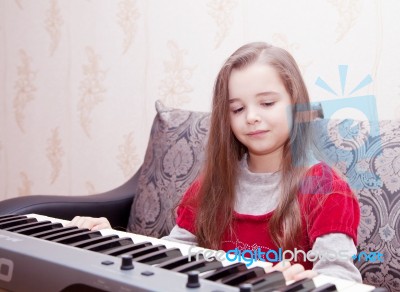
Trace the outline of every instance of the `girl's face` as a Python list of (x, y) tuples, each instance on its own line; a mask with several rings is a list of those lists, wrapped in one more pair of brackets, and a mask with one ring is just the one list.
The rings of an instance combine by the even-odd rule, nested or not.
[(230, 120), (233, 133), (240, 142), (247, 147), (249, 155), (249, 167), (252, 172), (273, 172), (279, 169), (282, 158), (282, 154), (284, 143), (289, 139), (291, 121), (292, 117), (291, 112), (291, 98), (279, 76), (275, 69), (271, 66), (266, 64), (254, 63), (242, 69), (234, 69), (231, 73), (228, 86), (229, 86)]

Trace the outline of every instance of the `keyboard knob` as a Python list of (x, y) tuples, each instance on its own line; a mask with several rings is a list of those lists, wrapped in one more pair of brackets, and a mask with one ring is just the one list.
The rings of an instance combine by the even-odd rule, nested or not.
[(120, 269), (123, 270), (129, 270), (134, 268), (132, 260), (132, 256), (128, 255), (123, 255), (122, 257), (122, 261)]
[(199, 272), (197, 271), (191, 271), (189, 272), (188, 273), (188, 280), (186, 286), (186, 287), (191, 288), (196, 288), (200, 287), (199, 276)]

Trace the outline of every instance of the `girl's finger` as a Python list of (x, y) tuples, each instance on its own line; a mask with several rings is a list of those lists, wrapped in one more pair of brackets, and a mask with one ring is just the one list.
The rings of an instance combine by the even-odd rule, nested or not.
[(94, 226), (93, 226), (91, 230), (95, 231), (103, 229), (111, 229), (111, 227), (109, 223), (107, 222), (109, 221), (98, 224)]
[(283, 274), (286, 280), (286, 281), (293, 280), (296, 275), (304, 272), (304, 267), (300, 264), (294, 264), (288, 268), (284, 270), (283, 269)]
[(75, 216), (71, 221), (66, 224), (66, 227), (71, 226), (76, 226), (76, 222), (79, 220), (80, 216)]
[(273, 269), (271, 270), (278, 271), (283, 271), (291, 267), (291, 263), (288, 261), (282, 261), (273, 266)]
[(312, 278), (318, 275), (318, 273), (312, 270), (306, 270), (303, 272), (301, 272), (293, 276), (293, 280), (297, 281), (300, 280), (307, 278)]

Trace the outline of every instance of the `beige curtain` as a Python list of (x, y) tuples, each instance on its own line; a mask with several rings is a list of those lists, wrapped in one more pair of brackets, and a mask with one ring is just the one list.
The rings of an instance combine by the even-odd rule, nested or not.
[[(155, 112), (154, 103), (158, 98), (168, 106), (205, 111), (210, 110), (211, 93), (216, 73), (226, 57), (241, 45), (250, 41), (266, 41), (288, 49), (296, 58), (302, 70), (313, 100), (325, 100), (364, 95), (375, 95), (379, 117), (385, 119), (399, 118), (400, 100), (400, 24), (397, 20), (400, 9), (400, 1), (320, 0), (281, 1), (269, 0), (194, 0), (188, 1), (168, 0), (0, 0), (0, 199), (37, 194), (55, 194), (80, 195), (96, 193), (117, 187), (133, 175), (142, 162)], [(373, 81), (352, 95), (349, 93), (368, 74)], [(348, 65), (345, 88), (340, 82), (338, 65)], [(317, 78), (323, 79), (335, 94), (315, 84)]]

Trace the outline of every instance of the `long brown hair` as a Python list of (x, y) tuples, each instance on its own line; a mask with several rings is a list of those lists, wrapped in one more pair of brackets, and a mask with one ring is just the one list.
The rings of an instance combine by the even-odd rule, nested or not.
[(296, 196), (299, 190), (299, 184), (304, 176), (307, 163), (310, 139), (309, 129), (310, 113), (310, 106), (308, 93), (299, 69), (293, 57), (286, 50), (264, 43), (257, 42), (244, 45), (232, 54), (223, 65), (217, 77), (214, 88), (209, 136), (206, 151), (206, 159), (202, 174), (201, 185), (198, 195), (198, 208), (196, 220), (196, 235), (200, 246), (213, 249), (219, 249), (225, 232), (231, 230), (235, 198), (235, 186), (237, 178), (238, 161), (242, 158), (247, 149), (242, 143), (238, 141), (231, 130), (229, 111), (229, 98), (228, 83), (232, 69), (241, 69), (256, 62), (269, 65), (275, 68), (291, 98), (292, 104), (292, 121), (290, 137), (284, 145), (281, 169), (281, 177), (285, 178), (281, 183), (282, 194), (268, 226), (271, 235), (276, 245), (286, 249), (292, 249), (301, 231), (301, 219), (299, 205)]

